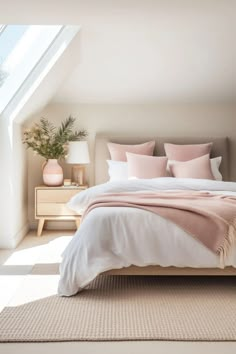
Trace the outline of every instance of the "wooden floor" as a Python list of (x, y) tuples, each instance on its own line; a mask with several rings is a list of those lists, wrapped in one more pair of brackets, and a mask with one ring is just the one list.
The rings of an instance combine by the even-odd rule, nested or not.
[[(58, 275), (34, 275), (30, 274), (32, 267), (37, 263), (55, 263), (60, 262), (60, 255), (72, 237), (73, 232), (54, 232), (44, 231), (43, 237), (36, 237), (36, 231), (28, 234), (21, 244), (14, 250), (0, 250), (0, 311), (6, 306), (15, 306), (57, 293)], [(28, 354), (29, 353), (40, 354), (44, 351), (51, 354), (55, 353), (59, 354), (67, 352), (81, 354), (93, 353), (98, 354), (106, 352), (110, 354), (125, 353), (133, 354), (148, 353), (148, 354), (157, 353), (169, 354), (188, 353), (194, 354), (200, 352), (204, 353), (227, 354), (231, 354), (236, 353), (236, 342), (222, 342), (215, 343), (209, 342), (180, 342), (149, 341), (145, 342), (103, 342), (99, 343), (93, 342), (36, 343), (16, 343), (0, 344), (0, 354), (7, 354), (13, 353), (22, 354)], [(28, 284), (26, 289), (24, 283)]]

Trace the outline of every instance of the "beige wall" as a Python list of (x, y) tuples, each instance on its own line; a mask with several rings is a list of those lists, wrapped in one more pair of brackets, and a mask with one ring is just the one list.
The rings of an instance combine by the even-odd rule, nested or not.
[[(232, 139), (232, 157), (236, 162), (236, 104), (213, 104), (163, 104), (141, 105), (102, 105), (58, 104), (50, 104), (36, 117), (32, 117), (28, 124), (33, 120), (43, 116), (55, 122), (59, 122), (70, 114), (78, 118), (79, 123), (78, 127), (87, 129), (89, 133), (88, 141), (89, 139), (91, 158), (93, 160), (94, 138), (96, 133), (121, 134), (135, 134), (140, 136), (143, 134), (157, 136), (195, 136), (214, 137), (227, 136)], [(42, 183), (42, 174), (41, 167), (43, 160), (29, 152), (28, 157), (28, 190), (29, 216), (30, 226), (35, 228), (34, 215), (34, 187)], [(93, 183), (93, 161), (87, 169), (88, 173), (88, 177), (90, 185)], [(65, 177), (70, 177), (70, 166), (63, 164)], [(58, 224), (54, 224), (50, 226), (68, 227), (69, 225), (64, 223)], [(236, 177), (236, 164), (232, 167)]]

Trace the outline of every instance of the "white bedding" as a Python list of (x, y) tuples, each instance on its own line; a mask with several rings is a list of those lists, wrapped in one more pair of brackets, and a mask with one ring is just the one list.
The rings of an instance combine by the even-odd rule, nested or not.
[[(171, 222), (153, 213), (139, 209), (119, 207), (103, 208), (93, 209), (83, 222), (63, 254), (63, 258), (60, 268), (60, 279), (58, 289), (58, 295), (71, 296), (82, 289), (99, 274), (103, 271), (136, 265), (138, 266), (157, 265), (163, 266), (215, 268), (220, 266), (219, 257), (213, 253), (191, 236)], [(203, 190), (223, 194), (236, 195), (236, 183), (204, 180), (166, 178), (158, 178), (149, 180), (139, 180), (112, 182), (93, 187), (80, 193), (72, 198), (68, 206), (78, 212), (83, 211), (92, 199), (104, 193), (119, 192), (130, 192), (168, 190)], [(225, 264), (236, 267), (236, 246)]]

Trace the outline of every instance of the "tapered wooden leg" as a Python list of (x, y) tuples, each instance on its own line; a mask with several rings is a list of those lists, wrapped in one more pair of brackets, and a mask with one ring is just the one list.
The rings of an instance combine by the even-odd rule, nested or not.
[(75, 221), (77, 229), (81, 226), (80, 225), (81, 218), (80, 217), (75, 220)]
[(44, 218), (40, 218), (38, 222), (37, 235), (37, 236), (41, 236), (45, 220)]

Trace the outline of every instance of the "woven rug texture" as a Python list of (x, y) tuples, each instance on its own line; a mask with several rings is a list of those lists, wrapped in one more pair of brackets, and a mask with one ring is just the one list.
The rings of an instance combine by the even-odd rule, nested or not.
[(14, 307), (6, 307), (0, 315), (0, 342), (69, 341), (106, 341), (129, 340), (167, 340), (190, 341), (236, 341), (236, 279), (232, 277), (172, 277), (138, 276), (100, 276), (90, 284), (87, 289), (73, 297), (64, 297), (52, 296)]

